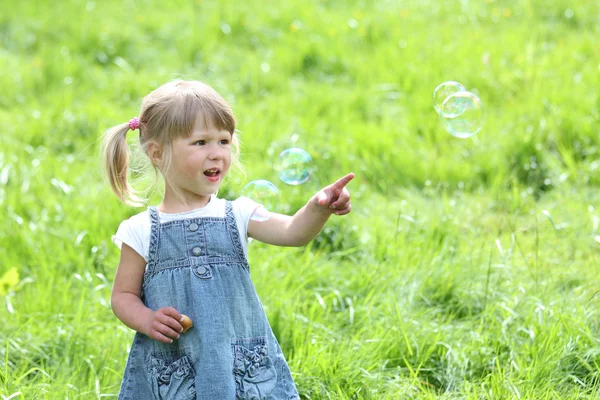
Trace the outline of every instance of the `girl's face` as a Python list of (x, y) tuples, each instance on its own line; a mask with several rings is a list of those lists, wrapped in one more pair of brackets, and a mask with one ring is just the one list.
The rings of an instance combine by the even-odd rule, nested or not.
[(172, 144), (171, 166), (167, 172), (165, 178), (169, 185), (187, 199), (192, 200), (196, 197), (203, 197), (212, 195), (217, 191), (231, 165), (232, 153), (231, 145), (232, 134), (226, 130), (220, 131), (215, 128), (208, 128), (201, 124), (197, 124), (189, 137), (175, 139)]

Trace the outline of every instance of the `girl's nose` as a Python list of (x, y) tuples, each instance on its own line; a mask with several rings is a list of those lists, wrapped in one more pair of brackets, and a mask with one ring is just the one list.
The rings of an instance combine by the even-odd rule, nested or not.
[(209, 153), (209, 159), (214, 160), (219, 160), (223, 158), (223, 151), (221, 148), (217, 147), (213, 147)]

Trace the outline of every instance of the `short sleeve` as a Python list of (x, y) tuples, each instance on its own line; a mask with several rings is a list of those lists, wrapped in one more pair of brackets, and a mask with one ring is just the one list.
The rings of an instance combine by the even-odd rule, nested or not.
[(247, 197), (242, 196), (234, 201), (235, 209), (237, 215), (238, 221), (238, 228), (243, 237), (247, 239), (247, 231), (248, 223), (252, 215), (257, 208), (262, 207), (262, 205)]
[(144, 223), (144, 219), (137, 216), (131, 218), (122, 222), (114, 235), (112, 237), (112, 241), (120, 250), (124, 242), (126, 244), (134, 250), (148, 262), (148, 254), (150, 222)]

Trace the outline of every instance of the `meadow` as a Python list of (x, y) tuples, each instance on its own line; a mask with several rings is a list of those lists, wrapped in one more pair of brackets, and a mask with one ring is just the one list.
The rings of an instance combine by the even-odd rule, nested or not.
[[(116, 398), (133, 334), (110, 311), (110, 291), (120, 253), (110, 240), (120, 221), (143, 210), (121, 205), (105, 183), (99, 152), (101, 132), (138, 114), (141, 97), (169, 79), (199, 79), (213, 86), (232, 104), (238, 123), (245, 174), (233, 173), (220, 194), (235, 199), (249, 180), (268, 179), (280, 187), (282, 212), (293, 213), (323, 186), (351, 171), (357, 175), (348, 187), (352, 195), (353, 213), (332, 219), (310, 246), (285, 249), (252, 242), (249, 256), (253, 280), (303, 399), (591, 399), (600, 396), (600, 320), (599, 316), (600, 198), (600, 1), (551, 0), (396, 0), (366, 1), (318, 0), (274, 2), (244, 1), (29, 1), (4, 0), (0, 17), (0, 399), (87, 399)], [(456, 80), (481, 97), (486, 111), (483, 130), (468, 140), (446, 134), (432, 106), (432, 92), (439, 83)], [(310, 152), (316, 170), (308, 183), (290, 187), (279, 180), (273, 164), (280, 151), (295, 146)]]

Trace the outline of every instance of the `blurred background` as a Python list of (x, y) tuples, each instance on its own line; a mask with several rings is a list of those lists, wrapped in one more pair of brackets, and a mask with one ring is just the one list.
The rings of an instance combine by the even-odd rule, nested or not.
[[(120, 253), (110, 240), (122, 220), (143, 210), (120, 205), (104, 180), (99, 149), (101, 132), (138, 114), (142, 97), (170, 79), (197, 79), (214, 87), (232, 106), (237, 117), (244, 173), (232, 173), (219, 195), (236, 199), (249, 181), (267, 179), (279, 188), (280, 212), (295, 213), (318, 189), (351, 171), (357, 176), (349, 185), (354, 211), (346, 217), (333, 217), (313, 243), (303, 248), (277, 248), (252, 241), (249, 252), (252, 277), (303, 399), (596, 399), (600, 393), (599, 298), (600, 247), (599, 210), (600, 2), (555, 0), (365, 1), (320, 0), (275, 2), (244, 1), (2, 1), (0, 5), (0, 332), (0, 398), (5, 399), (85, 399), (116, 398), (133, 332), (120, 323), (110, 310), (110, 291)], [(483, 129), (463, 140), (449, 134), (432, 105), (433, 90), (445, 81), (458, 81), (483, 102)], [(281, 150), (299, 146), (311, 155), (311, 178), (303, 184), (289, 185), (279, 179), (275, 165)]]

